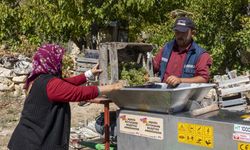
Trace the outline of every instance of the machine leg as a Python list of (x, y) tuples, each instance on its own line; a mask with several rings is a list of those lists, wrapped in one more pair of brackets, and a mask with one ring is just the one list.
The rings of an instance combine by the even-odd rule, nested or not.
[(109, 150), (110, 148), (110, 141), (109, 134), (110, 120), (109, 107), (109, 103), (105, 103), (104, 106), (104, 121), (105, 133), (104, 131), (105, 137), (104, 141), (105, 143), (105, 150)]

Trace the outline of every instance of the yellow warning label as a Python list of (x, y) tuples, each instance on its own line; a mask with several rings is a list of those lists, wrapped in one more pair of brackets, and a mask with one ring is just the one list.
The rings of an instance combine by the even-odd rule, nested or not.
[(189, 144), (206, 147), (211, 148), (213, 148), (214, 144), (213, 127), (211, 126), (207, 126), (196, 124), (192, 124), (188, 123), (178, 122), (178, 142), (183, 143)]
[(250, 144), (246, 143), (239, 142), (238, 145), (238, 150), (250, 150)]

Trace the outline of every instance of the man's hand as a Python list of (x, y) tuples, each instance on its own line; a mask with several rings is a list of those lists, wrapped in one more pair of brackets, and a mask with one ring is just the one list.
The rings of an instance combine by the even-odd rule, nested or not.
[(173, 75), (172, 75), (168, 77), (166, 81), (166, 83), (175, 87), (176, 86), (182, 82), (181, 78), (179, 78)]
[(102, 72), (102, 69), (98, 69), (99, 65), (100, 64), (96, 64), (91, 70), (92, 74), (95, 76)]

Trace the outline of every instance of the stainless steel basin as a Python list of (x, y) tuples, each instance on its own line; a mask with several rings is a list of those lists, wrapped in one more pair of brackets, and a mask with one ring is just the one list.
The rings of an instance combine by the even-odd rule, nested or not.
[(127, 87), (122, 89), (118, 91), (111, 92), (108, 96), (118, 107), (122, 108), (140, 110), (145, 111), (158, 112), (167, 113), (178, 112), (182, 110), (186, 105), (189, 100), (202, 100), (207, 93), (215, 84), (204, 84), (206, 83), (198, 84), (181, 84), (175, 88), (169, 88), (167, 84), (163, 83), (155, 83), (155, 84), (139, 86), (131, 87)]

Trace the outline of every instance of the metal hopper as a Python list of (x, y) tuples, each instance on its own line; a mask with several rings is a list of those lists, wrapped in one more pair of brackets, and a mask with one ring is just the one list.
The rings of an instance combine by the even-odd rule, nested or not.
[(198, 84), (188, 84), (184, 83), (179, 85), (175, 88), (169, 88), (167, 84), (163, 83), (156, 83), (154, 84), (131, 87), (126, 87), (118, 91), (114, 91), (107, 96), (119, 107), (122, 108), (138, 110), (156, 112), (166, 113), (177, 112), (181, 111), (186, 105), (189, 100), (202, 100), (208, 92), (215, 84), (204, 84), (206, 83)]

